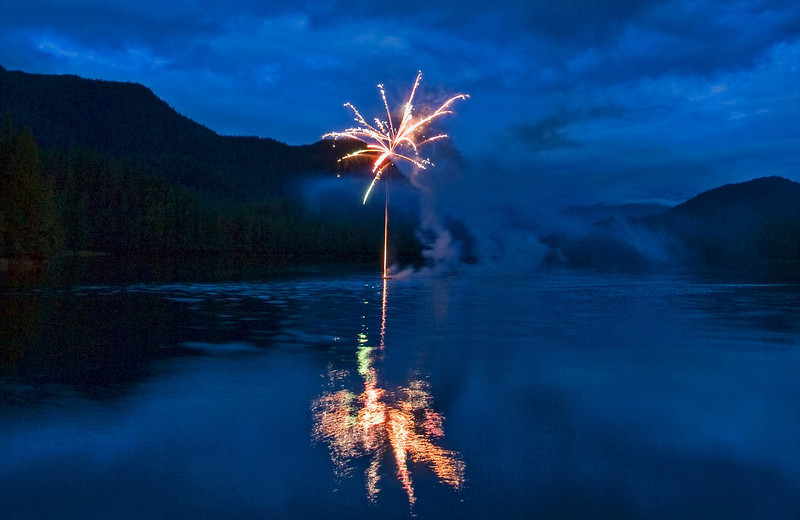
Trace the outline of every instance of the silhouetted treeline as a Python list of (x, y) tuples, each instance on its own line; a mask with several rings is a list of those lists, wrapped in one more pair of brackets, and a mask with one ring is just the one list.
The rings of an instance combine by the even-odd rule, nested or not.
[(55, 185), (52, 177), (42, 175), (40, 163), (39, 149), (30, 131), (17, 131), (10, 120), (6, 120), (0, 132), (0, 257), (21, 257), (42, 258), (57, 252), (61, 246), (61, 232), (57, 217), (57, 210), (55, 200)]
[(67, 249), (112, 252), (235, 253), (254, 253), (285, 260), (302, 258), (324, 261), (369, 261), (375, 258), (382, 236), (380, 226), (358, 226), (355, 216), (314, 214), (300, 200), (284, 195), (271, 197), (259, 202), (242, 202), (199, 189), (173, 184), (147, 166), (132, 166), (94, 151), (80, 150), (67, 153), (51, 151), (43, 158), (45, 172), (54, 179), (58, 220), (64, 231), (63, 245)]
[[(151, 165), (136, 165), (86, 149), (67, 152), (51, 149), (41, 153), (30, 131), (16, 131), (8, 121), (0, 138), (0, 256), (26, 255), (44, 257), (63, 249), (123, 253), (169, 253), (258, 254), (282, 261), (375, 261), (382, 241), (382, 220), (373, 214), (374, 225), (364, 225), (365, 210), (360, 213), (309, 210), (299, 198), (285, 193), (258, 201), (241, 201), (221, 196), (213, 190), (186, 187), (170, 181)], [(419, 252), (413, 241), (413, 227), (407, 223), (398, 230), (409, 261)]]
[[(357, 174), (360, 164), (348, 161), (346, 172), (336, 160), (355, 148), (356, 143), (322, 141), (306, 146), (290, 146), (272, 139), (221, 136), (177, 113), (145, 87), (137, 84), (83, 79), (75, 76), (30, 74), (0, 69), (0, 117), (12, 118), (17, 128), (31, 128), (21, 133), (8, 124), (2, 176), (6, 179), (2, 211), (0, 256), (29, 255), (47, 256), (61, 249), (105, 252), (240, 253), (265, 255), (280, 260), (325, 261), (377, 261), (382, 244), (382, 211), (357, 205), (333, 205), (327, 212), (311, 211), (303, 202), (297, 188), (312, 178), (335, 178), (335, 173)], [(393, 232), (400, 260), (419, 260), (420, 245), (414, 234), (414, 222), (394, 222)]]

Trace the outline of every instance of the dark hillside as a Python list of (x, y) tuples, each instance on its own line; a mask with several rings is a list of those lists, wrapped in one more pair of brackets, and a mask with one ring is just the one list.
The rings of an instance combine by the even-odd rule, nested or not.
[(180, 115), (158, 98), (147, 88), (138, 84), (85, 79), (70, 75), (47, 75), (4, 71), (0, 77), (0, 114), (11, 116), (20, 126), (33, 128), (40, 146), (65, 148), (86, 147), (127, 158), (168, 153), (186, 153), (195, 147), (202, 146), (216, 136), (212, 131)]
[[(378, 197), (363, 207), (358, 194), (352, 195), (353, 205), (334, 204), (335, 212), (307, 207), (303, 186), (332, 182), (343, 187), (330, 197), (350, 197), (336, 176), (364, 176), (364, 189), (372, 176), (364, 162), (349, 161), (344, 165), (336, 161), (358, 145), (351, 141), (323, 141), (303, 146), (289, 146), (272, 139), (221, 136), (177, 113), (145, 87), (138, 84), (88, 80), (74, 76), (29, 74), (0, 69), (0, 117), (6, 121), (7, 143), (23, 143), (30, 154), (22, 155), (11, 145), (0, 150), (0, 186), (25, 186), (0, 190), (0, 258), (21, 254), (48, 256), (59, 248), (129, 254), (259, 255), (274, 262), (370, 262), (381, 258), (383, 205)], [(419, 261), (421, 247), (414, 233), (416, 216), (393, 221), (394, 258), (404, 263)], [(36, 200), (44, 192), (53, 204), (22, 204), (26, 200)], [(24, 235), (18, 222), (40, 222)], [(55, 223), (44, 225), (40, 216), (54, 214)], [(395, 168), (385, 175), (400, 176)], [(42, 160), (25, 162), (28, 155)]]
[(265, 197), (284, 195), (286, 183), (303, 174), (322, 172), (335, 173), (337, 166), (336, 159), (353, 147), (354, 143), (340, 142), (336, 148), (326, 141), (304, 146), (292, 146), (267, 138), (222, 136), (179, 114), (147, 88), (139, 84), (85, 79), (70, 75), (52, 75), (32, 74), (2, 69), (0, 73), (0, 116), (10, 117), (19, 128), (30, 128), (43, 149), (53, 148), (66, 151), (84, 148), (127, 161), (154, 167), (166, 178), (185, 185), (203, 188), (213, 186), (214, 190), (239, 199), (258, 200)]
[[(626, 215), (615, 207), (597, 206), (571, 209), (568, 213), (587, 222), (582, 232), (551, 232), (540, 239), (549, 249), (545, 261), (550, 264), (611, 269), (648, 269), (654, 267), (675, 266), (706, 269), (759, 269), (763, 267), (784, 272), (800, 272), (800, 184), (781, 177), (764, 177), (741, 183), (727, 185), (704, 192), (672, 208), (663, 208), (646, 216)], [(603, 219), (612, 209), (613, 215)]]
[(710, 266), (731, 266), (755, 262), (800, 262), (800, 184), (784, 178), (772, 176), (724, 186), (707, 191), (661, 214), (643, 220), (650, 228), (663, 231), (677, 238), (691, 260)]
[(702, 193), (666, 212), (667, 219), (688, 218), (719, 221), (724, 220), (729, 224), (745, 223), (755, 217), (774, 217), (785, 216), (794, 217), (800, 215), (800, 184), (778, 176), (772, 176), (754, 179), (746, 182), (725, 185)]

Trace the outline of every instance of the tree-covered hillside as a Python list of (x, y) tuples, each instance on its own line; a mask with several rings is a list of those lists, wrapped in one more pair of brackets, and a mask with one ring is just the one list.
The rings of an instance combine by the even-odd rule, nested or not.
[[(142, 85), (82, 79), (74, 76), (38, 75), (0, 70), (0, 114), (6, 120), (0, 159), (0, 234), (0, 257), (20, 254), (46, 256), (60, 249), (124, 253), (240, 253), (264, 255), (276, 261), (377, 261), (382, 244), (382, 204), (375, 203), (362, 207), (357, 197), (320, 210), (307, 207), (300, 187), (311, 181), (363, 175), (366, 187), (370, 173), (353, 162), (345, 172), (336, 160), (356, 145), (351, 142), (320, 142), (305, 146), (291, 146), (269, 139), (221, 136), (181, 116)], [(415, 221), (395, 218), (393, 232), (398, 260), (418, 261), (420, 248), (414, 234)]]
[(661, 214), (646, 219), (645, 223), (652, 229), (675, 237), (680, 248), (679, 255), (692, 262), (708, 266), (737, 266), (749, 263), (780, 262), (800, 265), (800, 184), (782, 177), (772, 176), (754, 179), (746, 182), (725, 185), (705, 192)]
[(335, 148), (329, 140), (303, 146), (289, 146), (272, 139), (221, 136), (179, 114), (145, 87), (139, 84), (85, 79), (68, 75), (46, 75), (0, 70), (0, 116), (12, 118), (19, 128), (30, 128), (41, 148), (63, 150), (88, 149), (134, 164), (152, 167), (162, 176), (186, 186), (209, 188), (228, 196), (253, 200), (280, 193), (282, 187), (297, 177), (311, 173), (336, 173), (337, 158), (353, 147), (353, 143), (339, 142)]
[(54, 181), (53, 177), (44, 177), (41, 172), (39, 149), (30, 131), (17, 132), (10, 121), (6, 121), (0, 132), (0, 258), (10, 256), (21, 256), (43, 258), (59, 250), (61, 243), (61, 232), (56, 216)]
[(702, 193), (674, 207), (644, 216), (606, 218), (595, 222), (582, 233), (552, 233), (541, 238), (549, 248), (547, 262), (578, 267), (596, 267), (622, 269), (674, 266), (705, 269), (766, 269), (788, 273), (800, 273), (800, 183), (774, 176), (754, 179), (746, 182), (725, 185)]

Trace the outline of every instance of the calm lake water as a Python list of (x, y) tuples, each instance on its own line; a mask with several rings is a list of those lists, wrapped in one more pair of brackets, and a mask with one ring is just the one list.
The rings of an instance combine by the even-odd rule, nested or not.
[(567, 272), (500, 274), (473, 270), (450, 276), (381, 280), (373, 271), (313, 269), (227, 280), (110, 283), (88, 277), (76, 284), (0, 290), (0, 362), (0, 518), (44, 518), (143, 518), (242, 519), (335, 518), (727, 519), (800, 519), (800, 285), (735, 283), (684, 276), (578, 274)]

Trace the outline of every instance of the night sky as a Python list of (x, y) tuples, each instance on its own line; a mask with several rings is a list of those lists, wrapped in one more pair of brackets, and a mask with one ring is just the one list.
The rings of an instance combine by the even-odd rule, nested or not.
[(67, 73), (85, 77), (143, 83), (181, 113), (221, 134), (270, 137), (293, 145), (316, 142), (325, 132), (347, 128), (353, 120), (342, 104), (349, 100), (366, 115), (379, 115), (382, 108), (376, 85), (385, 83), (390, 100), (402, 101), (419, 69), (424, 72), (419, 100), (435, 103), (456, 92), (472, 95), (442, 122), (463, 159), (461, 179), (449, 177), (451, 199), (467, 208), (480, 204), (490, 207), (506, 202), (522, 207), (533, 199), (574, 203), (679, 202), (711, 187), (767, 175), (779, 175), (800, 181), (800, 5), (794, 0), (622, 0), (609, 2), (578, 0), (510, 2), (411, 0), (405, 2), (244, 0), (210, 1), (25, 0), (0, 6), (0, 66), (35, 73)]

